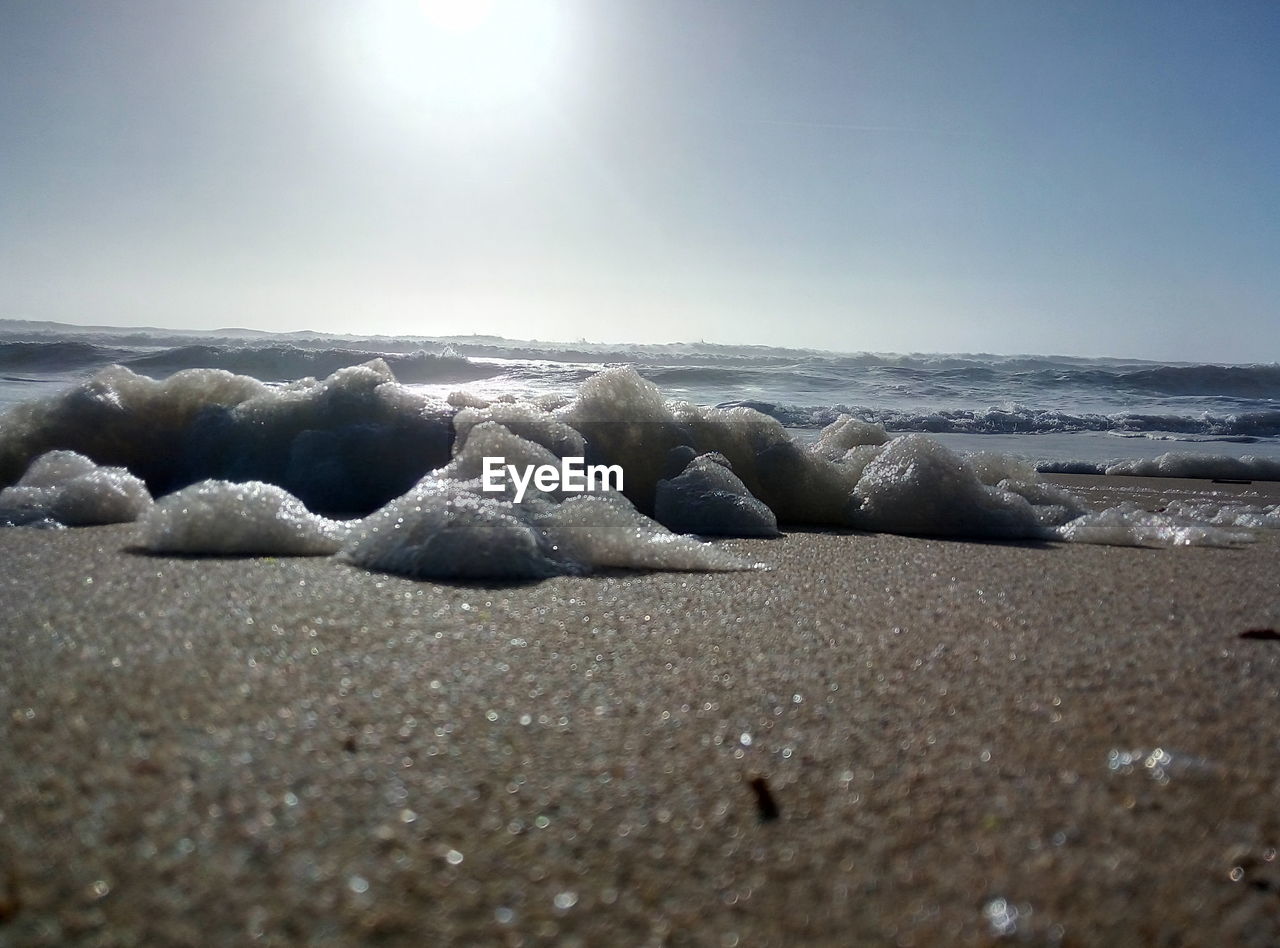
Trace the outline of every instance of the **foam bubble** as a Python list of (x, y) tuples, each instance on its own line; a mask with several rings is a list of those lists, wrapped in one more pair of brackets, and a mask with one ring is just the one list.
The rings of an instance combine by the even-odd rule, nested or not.
[(584, 435), (591, 448), (588, 458), (591, 463), (621, 464), (625, 471), (625, 494), (642, 510), (651, 512), (656, 482), (660, 477), (667, 454), (673, 448), (691, 441), (691, 433), (681, 428), (657, 387), (641, 377), (628, 365), (603, 370), (584, 381), (574, 402), (559, 411), (558, 417)]
[(345, 513), (367, 513), (406, 491), (428, 471), (447, 462), (452, 436), (447, 409), (398, 384), (384, 360), (375, 359), (365, 364), (345, 368), (322, 380), (307, 379), (262, 394), (223, 413), (213, 413), (205, 430), (191, 432), (192, 454), (201, 454), (195, 467), (202, 475), (234, 480), (262, 480), (281, 485), (314, 510)]
[(162, 498), (140, 521), (141, 547), (155, 552), (248, 555), (327, 555), (338, 551), (348, 526), (312, 514), (297, 498), (277, 486), (260, 482), (235, 483), (208, 479)]
[(487, 408), (492, 404), (490, 400), (475, 394), (460, 390), (451, 392), (445, 398), (448, 404), (456, 408), (473, 408), (482, 409)]

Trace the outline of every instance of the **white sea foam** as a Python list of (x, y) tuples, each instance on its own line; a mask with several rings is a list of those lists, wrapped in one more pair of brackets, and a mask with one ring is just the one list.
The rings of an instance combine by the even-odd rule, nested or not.
[(769, 537), (778, 535), (777, 521), (773, 512), (763, 503), (751, 495), (742, 481), (733, 473), (727, 460), (718, 453), (713, 452), (692, 458), (676, 477), (658, 480), (655, 501), (655, 519), (675, 532), (717, 536)]
[(590, 460), (623, 465), (627, 496), (647, 510), (651, 510), (654, 489), (663, 469), (668, 452), (679, 445), (688, 443), (691, 435), (678, 424), (670, 408), (655, 385), (643, 379), (633, 369), (624, 366), (608, 369), (592, 376), (583, 383), (574, 402), (559, 411), (558, 418), (581, 433), (592, 446), (594, 455)]
[(730, 570), (751, 568), (754, 564), (692, 538), (675, 535), (635, 510), (626, 498), (615, 492), (573, 497), (561, 503), (545, 493), (517, 504), (499, 495), (481, 493), (479, 482), (428, 477), (408, 493), (362, 521), (352, 532), (344, 548), (342, 557), (355, 565), (416, 578), (530, 580), (561, 574), (584, 574), (603, 567), (674, 570)]
[(1166, 513), (1145, 511), (1131, 503), (1084, 515), (1056, 528), (1055, 533), (1057, 538), (1073, 542), (1125, 546), (1158, 547), (1197, 546), (1236, 546), (1252, 542), (1254, 538), (1250, 532), (1228, 529)]
[[(478, 480), (484, 476), (485, 458), (502, 458), (505, 465), (513, 465), (521, 469), (547, 466), (558, 467), (559, 458), (544, 446), (519, 436), (503, 425), (486, 420), (468, 429), (465, 441), (455, 441), (454, 456), (448, 465), (432, 474), (433, 479), (444, 479), (462, 482)], [(514, 501), (517, 491), (516, 485), (509, 477), (502, 481), (505, 499)], [(530, 500), (542, 492), (531, 482), (526, 490)], [(548, 495), (555, 499), (562, 499), (562, 493), (557, 489)]]
[(671, 532), (635, 509), (621, 494), (601, 494), (575, 496), (541, 515), (537, 520), (560, 553), (590, 568), (623, 568), (692, 571), (730, 571), (756, 568), (760, 566), (717, 547)]
[(151, 483), (154, 477), (162, 481), (184, 452), (184, 441), (196, 417), (211, 407), (231, 406), (268, 390), (260, 381), (218, 370), (187, 370), (160, 382), (136, 374), (118, 365), (103, 369), (88, 380), (48, 398), (20, 404), (5, 414), (0, 432), (0, 484), (18, 477), (35, 457), (54, 449), (73, 450), (105, 465), (122, 466)]
[(1002, 481), (1033, 482), (1037, 480), (1037, 472), (1033, 463), (1021, 458), (989, 451), (967, 452), (964, 456), (970, 468), (981, 482), (988, 485), (999, 485)]
[(881, 425), (858, 420), (847, 414), (840, 414), (838, 418), (822, 430), (819, 437), (811, 446), (811, 450), (834, 461), (842, 460), (850, 450), (859, 447), (883, 445), (890, 440), (890, 436)]
[(456, 408), (474, 408), (481, 409), (488, 408), (491, 404), (491, 400), (469, 392), (459, 390), (448, 393), (445, 400), (448, 404)]
[(1180, 452), (1169, 452), (1152, 459), (1129, 460), (1115, 463), (1107, 467), (1105, 472), (1109, 475), (1125, 475), (1192, 478), (1224, 478), (1254, 480), (1280, 480), (1280, 460), (1250, 455), (1237, 458), (1231, 457)]
[(15, 479), (35, 456), (53, 449), (75, 450), (102, 464), (125, 466), (159, 495), (203, 479), (260, 480), (281, 485), (316, 510), (366, 513), (407, 490), (426, 472), (448, 460), (451, 431), (446, 407), (398, 384), (384, 361), (376, 360), (340, 370), (324, 380), (306, 379), (273, 389), (251, 378), (215, 369), (189, 369), (157, 382), (116, 365), (51, 398), (20, 405), (5, 415), (0, 430), (0, 484)]
[(259, 482), (235, 483), (208, 479), (164, 497), (139, 521), (141, 547), (155, 552), (238, 555), (329, 555), (338, 550), (349, 526), (314, 515), (296, 498), (278, 486)]
[(130, 522), (145, 514), (152, 504), (152, 498), (143, 482), (123, 468), (113, 467), (99, 467), (93, 471), (72, 478), (63, 485), (51, 504), (50, 511), (53, 519), (68, 526), (85, 526)]
[(1172, 516), (1217, 526), (1256, 529), (1280, 529), (1280, 504), (1261, 506), (1236, 501), (1221, 503), (1210, 501), (1187, 501), (1175, 500), (1168, 505), (1166, 512)]
[(0, 524), (27, 524), (44, 523), (71, 527), (131, 522), (151, 507), (152, 498), (143, 482), (122, 467), (104, 467), (75, 452), (60, 450), (47, 453), (34, 460), (18, 484), (0, 491)]
[(1044, 529), (1031, 503), (1020, 494), (983, 484), (967, 461), (925, 435), (908, 435), (893, 440), (866, 467), (853, 492), (854, 503), (849, 513), (852, 524), (860, 529), (907, 534), (985, 538), (1043, 538)]
[(1066, 523), (1089, 512), (1077, 497), (1064, 489), (1052, 484), (1032, 479), (1005, 478), (996, 485), (1000, 490), (1019, 495), (1030, 503), (1038, 521), (1043, 526), (1058, 526)]
[[(114, 367), (59, 395), (9, 413), (0, 432), (0, 477), (13, 481), (44, 448), (82, 448), (93, 461), (122, 463), (163, 492), (206, 478), (240, 483), (170, 496), (149, 520), (147, 545), (186, 552), (321, 553), (342, 545), (349, 561), (410, 576), (528, 578), (606, 568), (728, 569), (749, 566), (721, 549), (673, 534), (647, 517), (651, 513), (680, 531), (768, 536), (781, 524), (801, 523), (935, 536), (1046, 539), (1147, 545), (1239, 543), (1253, 527), (1273, 525), (1275, 511), (1119, 511), (1090, 515), (1071, 494), (1040, 482), (1026, 463), (984, 452), (964, 459), (923, 434), (890, 439), (882, 429), (849, 416), (837, 417), (811, 447), (796, 443), (778, 421), (750, 407), (705, 408), (670, 400), (628, 366), (608, 369), (587, 379), (572, 402), (555, 395), (531, 400), (450, 397), (458, 411), (399, 385), (384, 362), (378, 360), (276, 388), (218, 370), (188, 369), (160, 383)], [(591, 463), (622, 466), (627, 494), (579, 497), (534, 490), (518, 505), (513, 493), (485, 495), (478, 489), (485, 456), (520, 465), (555, 465), (559, 457), (582, 455)], [(52, 517), (54, 492), (85, 477), (58, 512), (80, 522), (112, 491), (92, 461), (59, 455), (40, 461), (2, 495), (12, 522)], [(1196, 473), (1197, 458), (1165, 455), (1150, 469), (1112, 469), (1112, 473)], [(315, 517), (311, 510), (377, 512), (346, 527)], [(1262, 462), (1236, 471), (1242, 476), (1266, 476)], [(248, 491), (243, 481), (267, 481)]]
[(92, 460), (74, 451), (64, 450), (55, 450), (42, 455), (34, 460), (20, 479), (17, 486), (43, 488), (59, 486), (74, 478), (97, 470), (98, 466)]
[(455, 456), (458, 444), (466, 441), (471, 430), (479, 425), (496, 423), (523, 439), (536, 443), (559, 457), (583, 457), (586, 441), (580, 433), (533, 404), (519, 403), (515, 404), (497, 404), (482, 408), (468, 407), (461, 410), (454, 416), (455, 442)]
[(480, 492), (478, 482), (427, 478), (413, 489), (365, 519), (350, 536), (342, 552), (343, 559), (361, 567), (421, 579), (476, 579), (529, 580), (585, 570), (557, 556), (545, 534), (534, 525), (531, 509)]

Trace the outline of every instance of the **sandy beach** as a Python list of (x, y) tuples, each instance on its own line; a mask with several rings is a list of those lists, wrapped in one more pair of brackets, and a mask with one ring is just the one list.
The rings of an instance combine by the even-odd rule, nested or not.
[[(56, 531), (0, 530), (4, 754), (0, 777), (0, 945), (577, 944), (581, 945), (1026, 944), (1280, 944), (1280, 753), (1280, 644), (1261, 631), (1280, 629), (1280, 537), (1270, 533), (1248, 548), (1158, 550), (1054, 544), (956, 542), (859, 533), (793, 532), (778, 540), (724, 543), (774, 566), (768, 573), (620, 574), (502, 586), (444, 585), (369, 573), (331, 559), (179, 558), (131, 553), (133, 526)], [(1256, 492), (1273, 504), (1280, 486), (1063, 477), (1097, 504), (1195, 491)]]

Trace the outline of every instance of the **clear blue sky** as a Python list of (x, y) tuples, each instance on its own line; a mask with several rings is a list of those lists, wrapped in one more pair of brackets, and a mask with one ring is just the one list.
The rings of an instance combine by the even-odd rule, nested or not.
[(0, 316), (85, 323), (431, 334), (481, 332), (537, 338), (783, 344), (850, 350), (1027, 352), (1273, 362), (1280, 350), (1280, 3), (1235, 1), (839, 0), (250, 0), (0, 0)]

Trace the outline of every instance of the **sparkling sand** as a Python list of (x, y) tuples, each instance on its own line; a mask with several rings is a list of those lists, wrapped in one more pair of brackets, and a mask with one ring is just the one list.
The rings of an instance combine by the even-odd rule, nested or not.
[[(724, 544), (775, 565), (771, 573), (615, 574), (511, 586), (443, 585), (368, 573), (331, 559), (175, 558), (132, 553), (133, 526), (59, 531), (0, 530), (3, 755), (0, 766), (0, 945), (582, 944), (611, 945), (980, 944), (1006, 937), (1036, 944), (1280, 944), (1280, 640), (1280, 537), (1270, 533), (1248, 549), (1159, 549), (940, 541), (884, 535), (795, 532), (779, 540)], [(1093, 479), (1093, 497), (1158, 500), (1176, 484)]]

